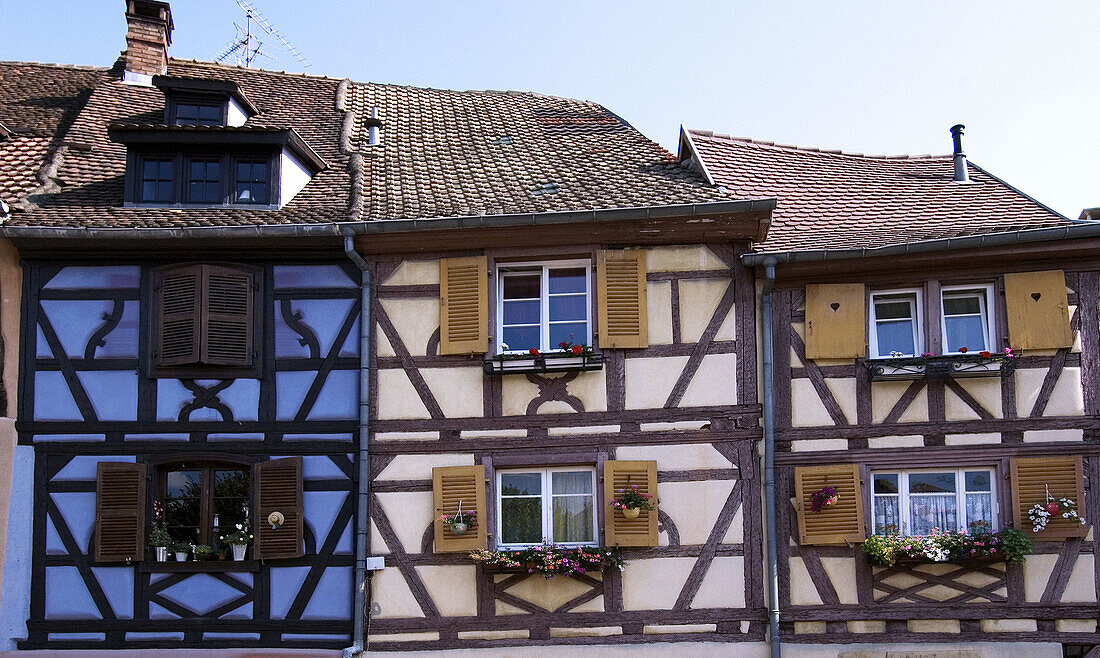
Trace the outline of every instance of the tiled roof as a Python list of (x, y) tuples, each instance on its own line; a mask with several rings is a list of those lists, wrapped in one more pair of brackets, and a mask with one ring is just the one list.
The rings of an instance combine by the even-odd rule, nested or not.
[(41, 186), (37, 176), (60, 141), (59, 136), (68, 128), (95, 86), (104, 78), (105, 70), (82, 67), (67, 67), (29, 63), (0, 62), (0, 123), (5, 129), (6, 137), (0, 134), (0, 199), (14, 204)]
[[(159, 89), (120, 83), (117, 68), (103, 77), (69, 131), (56, 176), (60, 189), (28, 212), (16, 212), (4, 225), (85, 228), (137, 228), (306, 224), (584, 210), (723, 201), (731, 200), (670, 154), (603, 107), (593, 103), (518, 92), (461, 92), (366, 83), (349, 83), (327, 78), (171, 59), (167, 74), (176, 77), (234, 81), (259, 110), (238, 132), (254, 128), (292, 128), (328, 165), (289, 203), (279, 210), (243, 208), (123, 208), (125, 146), (108, 141), (108, 125), (154, 126), (163, 123), (164, 94)], [(372, 107), (377, 107), (383, 124), (380, 146), (369, 146), (367, 125)]]
[(758, 251), (811, 250), (874, 247), (915, 241), (1065, 225), (1071, 221), (973, 164), (969, 165), (970, 184), (953, 182), (953, 156), (871, 156), (788, 146), (720, 135), (705, 131), (688, 131), (697, 155), (715, 183), (739, 198), (775, 197), (778, 201), (766, 241), (755, 246)]

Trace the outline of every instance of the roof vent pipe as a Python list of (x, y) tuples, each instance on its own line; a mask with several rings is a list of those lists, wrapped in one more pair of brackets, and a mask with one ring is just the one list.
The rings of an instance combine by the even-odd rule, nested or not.
[(967, 159), (962, 147), (962, 137), (965, 127), (963, 124), (956, 124), (950, 128), (953, 140), (954, 175), (953, 180), (956, 182), (969, 182)]
[(370, 119), (366, 122), (368, 126), (368, 146), (375, 146), (379, 145), (379, 130), (382, 124), (379, 118), (379, 110), (377, 106), (371, 107)]

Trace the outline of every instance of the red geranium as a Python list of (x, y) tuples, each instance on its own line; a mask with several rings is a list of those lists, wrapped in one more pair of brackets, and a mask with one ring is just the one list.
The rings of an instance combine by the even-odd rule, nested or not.
[(988, 351), (982, 351), (978, 353), (980, 354), (979, 355), (984, 358), (991, 358), (992, 354)]
[(530, 348), (529, 350), (529, 354), (534, 355), (539, 355), (539, 352), (537, 348)]
[(960, 347), (958, 351), (961, 353), (966, 353), (968, 350), (968, 348), (964, 346), (962, 347)]
[(573, 345), (572, 348), (572, 352), (575, 354), (581, 354), (583, 351), (583, 346), (579, 345)]

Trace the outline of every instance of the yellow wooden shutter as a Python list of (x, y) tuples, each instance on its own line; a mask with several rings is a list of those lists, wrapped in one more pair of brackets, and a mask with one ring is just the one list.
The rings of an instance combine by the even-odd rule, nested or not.
[(1010, 346), (1017, 349), (1050, 349), (1070, 347), (1072, 343), (1065, 278), (1062, 270), (1008, 274), (1004, 275), (1005, 295)]
[(598, 252), (597, 273), (598, 315), (598, 345), (605, 348), (648, 348), (648, 336), (646, 266), (645, 252), (641, 250), (624, 250), (608, 251)]
[[(485, 496), (485, 474), (483, 465), (440, 467), (433, 468), (434, 532), (434, 553), (457, 552), (467, 552), (487, 547), (487, 526)], [(473, 512), (475, 516), (473, 523), (462, 536), (453, 535), (450, 526), (440, 519), (443, 514), (452, 515), (460, 511)]]
[[(855, 543), (865, 540), (864, 511), (858, 464), (835, 464), (822, 466), (795, 467), (796, 502), (800, 543), (806, 545)], [(835, 505), (816, 512), (812, 510), (811, 495), (824, 487), (832, 487), (837, 491), (838, 500)]]
[(1073, 519), (1065, 519), (1060, 516), (1052, 517), (1046, 529), (1038, 533), (1032, 532), (1032, 525), (1027, 514), (1033, 505), (1046, 503), (1047, 489), (1054, 500), (1065, 497), (1075, 501), (1079, 515), (1084, 519), (1085, 511), (1085, 501), (1082, 470), (1082, 457), (1078, 455), (1059, 455), (1046, 457), (1017, 458), (1011, 459), (1011, 477), (1013, 500), (1013, 520), (1016, 528), (1023, 530), (1032, 538), (1041, 540), (1055, 538), (1082, 537), (1086, 534), (1087, 526)]
[(440, 354), (468, 354), (488, 351), (487, 276), (487, 259), (483, 256), (457, 258), (444, 258), (440, 260)]
[[(610, 460), (604, 462), (603, 473), (604, 482), (605, 546), (658, 546), (658, 527), (656, 461), (636, 461)], [(641, 493), (650, 495), (654, 510), (642, 510), (637, 518), (629, 519), (624, 516), (622, 511), (609, 506), (609, 501), (616, 496), (620, 489), (628, 489), (633, 485), (637, 485), (637, 490)]]
[(863, 357), (866, 353), (866, 304), (863, 284), (812, 284), (806, 286), (805, 305), (805, 334), (806, 356), (810, 359), (842, 359)]

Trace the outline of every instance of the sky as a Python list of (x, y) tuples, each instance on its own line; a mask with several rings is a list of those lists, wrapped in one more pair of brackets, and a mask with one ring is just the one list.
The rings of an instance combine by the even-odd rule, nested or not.
[[(675, 153), (680, 126), (781, 143), (869, 154), (945, 154), (951, 152), (950, 125), (965, 123), (964, 151), (975, 163), (1065, 215), (1076, 218), (1083, 208), (1100, 206), (1100, 139), (1096, 108), (1100, 106), (1100, 50), (1096, 42), (1100, 3), (1093, 0), (1046, 2), (989, 1), (887, 1), (607, 0), (501, 1), (405, 0), (398, 2), (335, 0), (250, 0), (312, 64), (304, 68), (269, 37), (262, 49), (277, 59), (258, 59), (259, 66), (356, 80), (453, 89), (522, 90), (599, 102)], [(0, 59), (110, 66), (124, 47), (124, 0), (0, 0)], [(244, 13), (235, 0), (173, 0), (173, 57), (211, 60), (234, 40)]]

